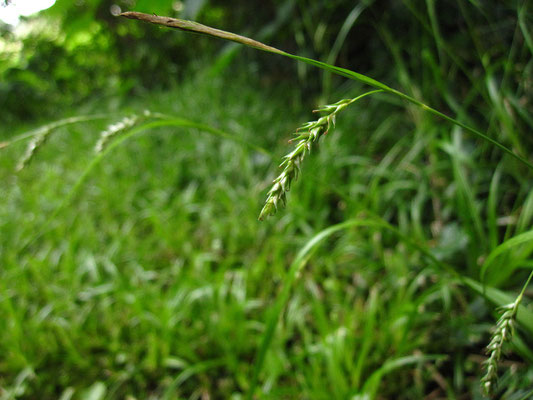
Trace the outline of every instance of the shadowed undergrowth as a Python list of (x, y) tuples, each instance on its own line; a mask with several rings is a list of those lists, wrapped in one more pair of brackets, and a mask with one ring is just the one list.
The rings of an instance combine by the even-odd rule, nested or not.
[[(458, 5), (467, 30), (460, 33), (464, 48), (441, 34), (434, 3), (426, 1), (427, 17), (410, 1), (403, 3), (415, 22), (401, 37), (395, 36), (385, 14), (375, 28), (391, 66), (380, 89), (388, 92), (365, 97), (362, 83), (377, 83), (365, 76), (297, 56), (289, 56), (354, 79), (330, 94), (319, 118), (306, 111), (316, 107), (295, 84), (273, 87), (244, 68), (214, 76), (224, 57), (167, 92), (143, 94), (116, 107), (102, 103), (26, 131), (0, 126), (0, 400), (21, 398), (64, 399), (267, 399), (482, 398), (480, 381), (498, 398), (515, 400), (531, 397), (533, 373), (531, 290), (526, 287), (519, 306), (515, 300), (533, 267), (533, 183), (530, 170), (520, 160), (531, 161), (529, 73), (532, 65), (526, 6), (517, 5), (516, 28), (488, 21), (481, 32), (472, 21), (473, 9)], [(262, 215), (271, 214), (290, 188), (286, 209), (261, 224), (256, 220), (273, 179), (276, 184)], [(341, 46), (349, 29), (372, 3), (352, 9), (335, 44)], [(427, 113), (427, 107), (415, 99), (423, 99), (456, 118), (447, 122)], [(484, 39), (510, 32), (512, 41), (502, 53), (500, 40), (484, 50)], [(310, 130), (297, 130), (295, 146), (288, 144), (289, 133), (302, 124)], [(332, 76), (324, 80), (324, 97), (335, 85)], [(473, 59), (454, 49), (475, 48)], [(286, 153), (290, 154), (281, 171), (275, 165)], [(486, 132), (489, 142), (466, 133)]]
[[(488, 171), (477, 169), (467, 139), (435, 129), (421, 131), (403, 120), (401, 111), (369, 98), (353, 105), (353, 111), (337, 119), (337, 129), (310, 156), (301, 180), (293, 186), (288, 210), (272, 221), (257, 223), (261, 197), (273, 176), (272, 158), (241, 143), (207, 134), (197, 129), (160, 126), (116, 146), (93, 169), (70, 202), (50, 223), (46, 232), (20, 253), (20, 246), (42, 228), (94, 158), (92, 150), (100, 132), (122, 116), (71, 125), (53, 133), (28, 166), (16, 175), (12, 173), (25, 145), (18, 142), (2, 150), (1, 250), (0, 309), (7, 318), (0, 319), (0, 383), (4, 396), (64, 398), (124, 398), (127, 394), (139, 398), (196, 398), (205, 394), (217, 398), (237, 398), (252, 386), (257, 348), (265, 349), (257, 376), (265, 398), (345, 398), (359, 394), (413, 398), (435, 391), (449, 394), (477, 393), (492, 306), (462, 284), (460, 276), (478, 277), (477, 260), (492, 248), (483, 239), (492, 228), (490, 219), (481, 221), (480, 230), (464, 229), (471, 217), (464, 196), (482, 213), (490, 205), (483, 194), (495, 179)], [(195, 120), (260, 147), (274, 149), (279, 158), (287, 149), (285, 134), (299, 124), (291, 119), (302, 114), (301, 108), (286, 109), (286, 96), (263, 93), (233, 80), (208, 82), (200, 77), (178, 91), (150, 96), (151, 111)], [(286, 275), (290, 263), (312, 235), (334, 223), (356, 217), (361, 221), (371, 221), (375, 215), (395, 226), (396, 233), (376, 224), (355, 225), (324, 240), (297, 275)], [(488, 283), (511, 286), (524, 280), (521, 266), (531, 248), (505, 253), (506, 265), (517, 265), (512, 280), (503, 268), (486, 270)], [(531, 214), (504, 196), (504, 192), (493, 188), (496, 221), (508, 206), (522, 223), (508, 227), (511, 236), (527, 230)], [(510, 360), (519, 375), (503, 374), (504, 390), (521, 394), (531, 384), (525, 364)], [(501, 163), (498, 180), (500, 187), (507, 187), (521, 178)], [(527, 184), (515, 185), (516, 203), (524, 201), (529, 193)], [(452, 267), (446, 273), (423, 252)], [(281, 286), (285, 303), (273, 306)], [(521, 349), (516, 351), (529, 360), (527, 345)], [(133, 103), (126, 115), (140, 112)], [(365, 153), (353, 153), (352, 148), (365, 148)]]

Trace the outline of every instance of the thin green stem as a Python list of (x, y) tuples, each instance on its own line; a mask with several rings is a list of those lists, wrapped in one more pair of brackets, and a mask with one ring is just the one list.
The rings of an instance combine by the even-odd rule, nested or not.
[(529, 284), (533, 278), (533, 271), (532, 271), (529, 276), (522, 288), (516, 300), (517, 305), (516, 308), (518, 311), (518, 306), (522, 300), (524, 294)]
[(66, 118), (64, 119), (58, 120), (17, 136), (8, 141), (0, 142), (0, 149), (5, 148), (13, 144), (35, 136), (41, 134), (43, 130), (49, 130), (56, 129), (60, 127), (81, 122), (85, 122), (94, 120), (105, 119), (113, 117), (113, 114), (94, 114), (96, 115), (79, 116)]
[[(211, 135), (231, 140), (240, 144), (247, 146), (271, 158), (274, 156), (269, 151), (228, 133), (205, 124), (200, 123), (180, 118), (172, 118), (149, 122), (131, 129), (120, 136), (113, 141), (100, 152), (96, 154), (85, 168), (83, 172), (69, 192), (63, 199), (63, 200), (50, 216), (46, 220), (40, 230), (21, 247), (21, 252), (28, 248), (28, 247), (49, 230), (52, 222), (59, 214), (74, 198), (89, 176), (93, 171), (107, 155), (130, 138), (136, 135), (149, 131), (154, 128), (170, 126), (198, 129)], [(164, 114), (153, 114), (158, 117), (167, 118)]]
[(362, 74), (343, 68), (338, 67), (312, 59), (292, 54), (286, 52), (246, 37), (229, 32), (216, 29), (195, 22), (167, 17), (161, 17), (153, 15), (136, 12), (127, 12), (119, 15), (127, 18), (140, 20), (154, 24), (161, 25), (186, 31), (194, 32), (235, 42), (260, 50), (294, 59), (334, 73), (353, 80), (356, 80), (397, 96), (429, 112), (434, 115), (442, 118), (449, 122), (458, 126), (486, 141), (494, 145), (529, 167), (533, 171), (533, 163), (521, 156), (515, 153), (510, 149), (476, 129), (469, 126), (449, 116), (404, 93), (390, 87), (376, 80)]

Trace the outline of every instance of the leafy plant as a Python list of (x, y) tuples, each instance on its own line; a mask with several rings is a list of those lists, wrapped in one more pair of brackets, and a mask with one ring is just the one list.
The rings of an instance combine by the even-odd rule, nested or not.
[[(291, 54), (246, 37), (206, 26), (195, 22), (135, 12), (125, 12), (120, 16), (178, 29), (207, 35), (235, 42), (260, 50), (294, 59), (309, 64), (350, 79), (356, 80), (379, 89), (381, 91), (395, 95), (414, 104), (422, 109), (446, 120), (464, 129), (488, 142), (509, 154), (532, 170), (533, 164), (523, 157), (517, 154), (497, 141), (456, 119), (450, 117), (412, 97), (371, 78), (359, 73), (311, 59)], [(322, 109), (330, 112), (331, 118), (325, 117), (317, 122), (304, 125), (301, 129), (310, 132), (304, 141), (301, 133), (298, 136), (299, 142), (295, 151), (287, 156), (287, 162), (281, 165), (286, 167), (284, 173), (276, 180), (267, 200), (265, 207), (261, 213), (260, 219), (273, 213), (277, 206), (277, 201), (284, 202), (283, 192), (285, 192), (285, 185), (281, 184), (282, 179), (286, 181), (286, 188), (290, 187), (290, 183), (297, 173), (296, 166), (303, 158), (306, 149), (312, 141), (318, 140), (322, 133), (327, 132), (324, 126), (329, 127), (332, 123), (333, 119), (337, 112), (341, 110), (354, 101), (345, 100), (330, 106), (326, 106)]]
[[(527, 111), (528, 41), (527, 7), (518, 4), (514, 37), (506, 37), (484, 52), (486, 37), (509, 35), (512, 19), (498, 7), (475, 18), (499, 16), (481, 29), (471, 13), (478, 3), (458, 6), (476, 50), (465, 56), (454, 40), (464, 40), (464, 31), (452, 39), (441, 24), (439, 12), (451, 13), (426, 0), (427, 17), (418, 3), (408, 0), (393, 8), (374, 28), (390, 54), (390, 60), (380, 50), (357, 65), (362, 69), (375, 58), (374, 78), (333, 66), (359, 45), (347, 32), (361, 19), (372, 22), (372, 1), (347, 6), (340, 1), (318, 3), (297, 0), (284, 2), (274, 19), (252, 36), (268, 41), (284, 20), (292, 23), (273, 38), (287, 48), (287, 35), (296, 31), (299, 57), (244, 37), (183, 20), (139, 14), (135, 18), (232, 40), (202, 73), (154, 95), (141, 89), (153, 78), (149, 73), (138, 79), (139, 96), (128, 96), (134, 108), (101, 113), (58, 120), (21, 135), (2, 138), (0, 226), (0, 314), (0, 371), (0, 399), (17, 397), (66, 398), (188, 397), (255, 398), (421, 398), (430, 394), (448, 398), (479, 397), (483, 388), (502, 398), (528, 398), (533, 354), (528, 346), (533, 330), (533, 315), (526, 298), (529, 277), (518, 296), (513, 291), (531, 269), (533, 202), (525, 126), (533, 126)], [(98, 38), (120, 36), (134, 54), (100, 75), (120, 73), (120, 88), (127, 91), (141, 69), (155, 73), (154, 83), (176, 78), (164, 57), (151, 64), (169, 44), (187, 42), (189, 38), (152, 31), (141, 24), (126, 26), (110, 16), (105, 1), (86, 0), (89, 25), (97, 13), (109, 26), (109, 32), (99, 31)], [(236, 56), (239, 44), (298, 60), (299, 87), (295, 90), (260, 84), (256, 89), (243, 77), (238, 88), (216, 77)], [(330, 94), (332, 73), (350, 79), (335, 92), (344, 100), (318, 108), (321, 115), (298, 128), (259, 217), (265, 219), (285, 203), (288, 190), (292, 188), (290, 209), (274, 220), (257, 223), (258, 198), (265, 189), (264, 177), (273, 159), (287, 151), (276, 144), (278, 137), (300, 114), (298, 95), (309, 109), (308, 86), (323, 85), (322, 99)], [(250, 36), (261, 16), (247, 26), (245, 14), (234, 24), (222, 2), (199, 16), (208, 23), (236, 27)], [(401, 35), (385, 18), (400, 15), (420, 22)], [(137, 2), (136, 9), (161, 15), (169, 2)], [(203, 46), (173, 53), (171, 58), (212, 51)], [(509, 358), (504, 369), (501, 360), (507, 345), (526, 362)], [(58, 0), (54, 10), (81, 11), (70, 2)], [(489, 340), (489, 326), (500, 308), (505, 308)], [(86, 29), (77, 17), (68, 20), (75, 32)], [(321, 67), (320, 80), (303, 66)], [(380, 82), (395, 79), (401, 92)], [(305, 161), (305, 179), (295, 182)], [(130, 43), (149, 32), (137, 48)], [(508, 83), (523, 75), (516, 90)], [(26, 154), (18, 145), (29, 139)], [(481, 70), (471, 67), (479, 55)], [(238, 9), (248, 2), (231, 2)], [(490, 340), (487, 359), (482, 351)], [(113, 65), (113, 51), (105, 62)], [(17, 164), (25, 167), (12, 176)], [(160, 41), (167, 46), (145, 46)], [(376, 88), (367, 93), (362, 84)], [(339, 15), (340, 7), (351, 12)]]
[[(281, 165), (283, 171), (274, 181), (266, 202), (259, 216), (260, 220), (275, 213), (279, 204), (285, 205), (287, 193), (290, 189), (292, 183), (298, 176), (301, 164), (307, 152), (311, 151), (311, 146), (330, 130), (338, 113), (351, 104), (364, 96), (378, 92), (385, 92), (402, 98), (422, 109), (446, 120), (479, 137), (502, 150), (533, 170), (533, 165), (526, 159), (485, 134), (439, 111), (408, 95), (364, 75), (315, 60), (287, 53), (249, 38), (189, 21), (134, 12), (127, 12), (120, 15), (127, 18), (140, 20), (177, 29), (199, 33), (243, 44), (260, 50), (294, 59), (345, 77), (363, 82), (378, 89), (353, 99), (347, 99), (323, 107), (318, 110), (327, 114), (316, 121), (306, 123), (297, 130), (293, 140), (297, 141), (295, 149), (287, 155)], [(505, 311), (499, 321), (491, 342), (488, 347), (491, 356), (486, 363), (488, 370), (482, 382), (487, 393), (491, 395), (497, 375), (496, 370), (503, 344), (510, 339), (512, 325), (525, 290), (531, 279), (530, 275), (521, 293), (511, 305), (503, 307)], [(288, 273), (288, 279), (269, 320), (263, 342), (258, 354), (251, 388), (248, 393), (248, 399), (252, 398), (256, 388), (257, 380), (263, 364), (266, 351), (269, 347), (281, 311), (286, 304), (293, 283), (298, 272), (302, 268), (307, 251), (307, 246), (297, 257)], [(340, 225), (318, 235), (310, 244), (320, 240), (324, 236), (344, 227)], [(483, 275), (487, 267), (483, 267)]]

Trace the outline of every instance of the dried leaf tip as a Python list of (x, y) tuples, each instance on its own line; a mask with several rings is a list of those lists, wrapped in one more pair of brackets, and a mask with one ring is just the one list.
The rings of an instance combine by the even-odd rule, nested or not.
[(192, 32), (203, 34), (210, 36), (243, 44), (254, 48), (273, 53), (280, 54), (286, 54), (285, 52), (257, 41), (250, 38), (197, 23), (197, 22), (168, 17), (132, 11), (124, 12), (118, 15), (126, 18), (139, 20), (155, 24)]

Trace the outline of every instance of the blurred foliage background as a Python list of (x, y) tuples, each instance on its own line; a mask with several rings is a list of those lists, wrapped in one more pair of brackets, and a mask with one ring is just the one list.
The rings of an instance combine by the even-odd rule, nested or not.
[[(357, 71), (385, 82), (397, 82), (402, 86), (409, 86), (407, 74), (419, 77), (417, 84), (434, 84), (434, 96), (424, 99), (436, 107), (447, 108), (439, 86), (457, 97), (472, 78), (486, 76), (500, 80), (504, 73), (508, 91), (514, 90), (529, 68), (530, 44), (519, 37), (514, 38), (519, 2), (496, 2), (489, 5), (461, 1), (442, 4), (422, 4), (409, 0), (391, 3), (369, 0), (353, 3), (339, 0), (308, 2), (293, 0), (255, 3), (247, 1), (226, 2), (213, 0), (169, 1), (79, 1), (57, 0), (54, 6), (43, 12), (41, 18), (31, 20), (18, 36), (9, 25), (2, 25), (1, 34), (6, 51), (2, 51), (1, 78), (2, 119), (32, 119), (44, 113), (57, 115), (63, 105), (79, 104), (90, 99), (139, 93), (148, 90), (175, 87), (186, 72), (208, 66), (215, 74), (229, 68), (247, 69), (259, 74), (263, 80), (293, 82), (296, 77), (303, 97), (315, 103), (317, 96), (327, 97), (333, 79), (339, 85), (339, 77), (321, 76), (323, 72), (301, 65), (281, 62), (276, 58), (208, 38), (177, 34), (146, 24), (129, 24), (115, 16), (121, 11), (132, 10), (196, 20), (256, 38), (288, 51), (347, 67), (357, 66)], [(423, 75), (427, 63), (439, 64), (453, 79)], [(518, 59), (511, 66), (493, 65), (490, 60), (504, 60), (510, 49)], [(521, 101), (531, 104), (530, 87), (523, 87)], [(466, 34), (473, 35), (471, 46), (460, 46)], [(530, 22), (530, 14), (520, 8), (524, 26)], [(439, 21), (439, 27), (432, 25), (434, 21), (426, 15), (428, 8)], [(433, 55), (427, 47), (437, 47)]]
[[(513, 301), (532, 268), (533, 181), (531, 171), (489, 144), (390, 96), (380, 95), (356, 104), (339, 118), (336, 131), (327, 135), (303, 167), (303, 175), (291, 191), (287, 208), (265, 223), (256, 219), (281, 157), (288, 152), (289, 133), (303, 121), (313, 119), (312, 108), (363, 93), (363, 85), (285, 59), (207, 37), (169, 30), (116, 17), (122, 11), (137, 11), (193, 20), (260, 40), (275, 47), (369, 75), (475, 127), (532, 161), (533, 150), (533, 6), (527, 1), (244, 0), (57, 0), (54, 5), (14, 27), (0, 22), (0, 399), (242, 399), (250, 387), (256, 353), (273, 303), (287, 279), (287, 267), (312, 236), (330, 225), (355, 218), (391, 224), (400, 235), (368, 225), (339, 234), (314, 253), (291, 293), (260, 376), (259, 399), (481, 399), (480, 379), (498, 303)], [(195, 128), (167, 127), (130, 139), (86, 173), (95, 155), (91, 150), (100, 132), (129, 115), (142, 115), (144, 109), (205, 124), (235, 136), (233, 141), (205, 135)], [(495, 397), (515, 400), (533, 398), (533, 330), (520, 322), (499, 372), (502, 378)], [(60, 126), (25, 169), (14, 172), (25, 147), (21, 135), (64, 118), (93, 114), (94, 120)], [(496, 252), (485, 281), (491, 290), (480, 293), (457, 277), (480, 280), (481, 265)], [(531, 288), (524, 298), (524, 319), (531, 314)], [(72, 198), (70, 191), (85, 173), (88, 177)], [(454, 272), (428, 261), (421, 248)]]

